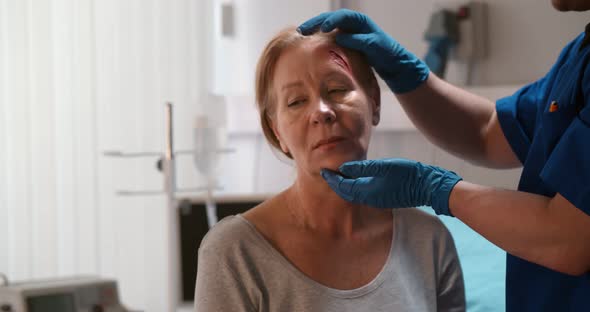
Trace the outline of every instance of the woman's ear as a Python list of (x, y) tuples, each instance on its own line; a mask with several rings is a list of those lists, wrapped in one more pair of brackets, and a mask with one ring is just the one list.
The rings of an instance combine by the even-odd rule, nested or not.
[(381, 105), (380, 88), (378, 83), (376, 79), (374, 79), (371, 84), (369, 95), (373, 106), (373, 111), (372, 122), (373, 126), (377, 126), (378, 125), (380, 121)]
[(276, 137), (281, 149), (285, 154), (289, 155), (289, 151), (288, 148), (281, 138), (281, 137), (278, 130), (277, 129), (273, 120), (270, 116), (266, 115), (267, 121), (275, 136)]
[(279, 142), (281, 149), (286, 155), (290, 155), (290, 153), (288, 147), (283, 142), (278, 135), (277, 138)]

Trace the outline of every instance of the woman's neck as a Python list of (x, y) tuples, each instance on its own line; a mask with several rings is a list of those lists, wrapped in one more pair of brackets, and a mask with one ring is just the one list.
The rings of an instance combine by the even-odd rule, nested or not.
[(297, 226), (336, 238), (351, 238), (361, 230), (373, 213), (372, 209), (365, 206), (351, 203), (344, 200), (337, 195), (320, 176), (300, 175), (292, 186), (285, 192), (287, 209)]

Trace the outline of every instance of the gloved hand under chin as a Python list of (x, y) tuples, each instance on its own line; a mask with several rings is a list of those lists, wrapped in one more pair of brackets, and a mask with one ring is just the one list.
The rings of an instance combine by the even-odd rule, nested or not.
[(369, 160), (346, 162), (339, 169), (342, 175), (330, 170), (322, 169), (322, 176), (339, 196), (348, 201), (380, 208), (399, 208), (423, 206), (431, 206), (437, 214), (452, 216), (449, 207), (449, 198), (453, 187), (463, 179), (453, 172), (437, 167), (406, 159), (383, 159), (379, 160)]
[(323, 32), (329, 32), (337, 28), (341, 31), (336, 37), (336, 42), (344, 47), (360, 51), (366, 56), (369, 63), (387, 84), (394, 93), (402, 93), (412, 91), (422, 84), (427, 79), (430, 72), (426, 64), (403, 47), (395, 40), (383, 31), (368, 17), (361, 13), (345, 9), (321, 14), (305, 22), (299, 26), (298, 31), (304, 35), (309, 35), (316, 32), (318, 28)]

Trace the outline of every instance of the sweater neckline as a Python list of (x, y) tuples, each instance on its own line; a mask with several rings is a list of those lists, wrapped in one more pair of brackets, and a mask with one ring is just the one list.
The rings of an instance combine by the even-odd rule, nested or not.
[(392, 209), (392, 215), (394, 224), (393, 227), (391, 243), (387, 259), (379, 272), (371, 281), (364, 285), (353, 289), (339, 289), (327, 286), (313, 279), (302, 272), (296, 267), (282, 254), (258, 231), (254, 225), (240, 214), (236, 215), (237, 219), (246, 224), (263, 246), (278, 261), (297, 278), (310, 285), (332, 296), (339, 298), (354, 298), (363, 296), (376, 290), (382, 285), (393, 265), (395, 255), (399, 253), (397, 249), (398, 248), (400, 236), (400, 223), (396, 217), (395, 209)]

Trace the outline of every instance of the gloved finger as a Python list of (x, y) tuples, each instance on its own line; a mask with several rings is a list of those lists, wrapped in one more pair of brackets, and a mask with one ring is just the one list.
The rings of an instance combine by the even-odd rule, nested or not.
[(297, 31), (303, 35), (309, 35), (315, 33), (320, 26), (326, 19), (329, 16), (335, 12), (325, 12), (308, 20), (300, 25), (297, 29)]
[(355, 178), (362, 177), (381, 176), (385, 174), (384, 169), (385, 169), (382, 164), (383, 160), (363, 160), (361, 161), (353, 161), (347, 162), (343, 164), (339, 167), (339, 171), (345, 175)]
[(335, 39), (337, 44), (343, 47), (351, 49), (360, 51), (365, 53), (368, 52), (369, 46), (372, 39), (373, 34), (360, 34), (342, 33), (338, 33)]
[(324, 179), (328, 184), (339, 196), (348, 201), (354, 201), (353, 191), (355, 183), (355, 179), (349, 179), (345, 178), (336, 172), (325, 169), (321, 169), (321, 174)]
[(371, 30), (367, 26), (371, 23), (366, 16), (361, 13), (346, 9), (340, 9), (327, 17), (323, 23), (321, 24), (320, 29), (323, 32), (329, 32), (337, 28), (345, 32), (354, 33), (365, 33)]

